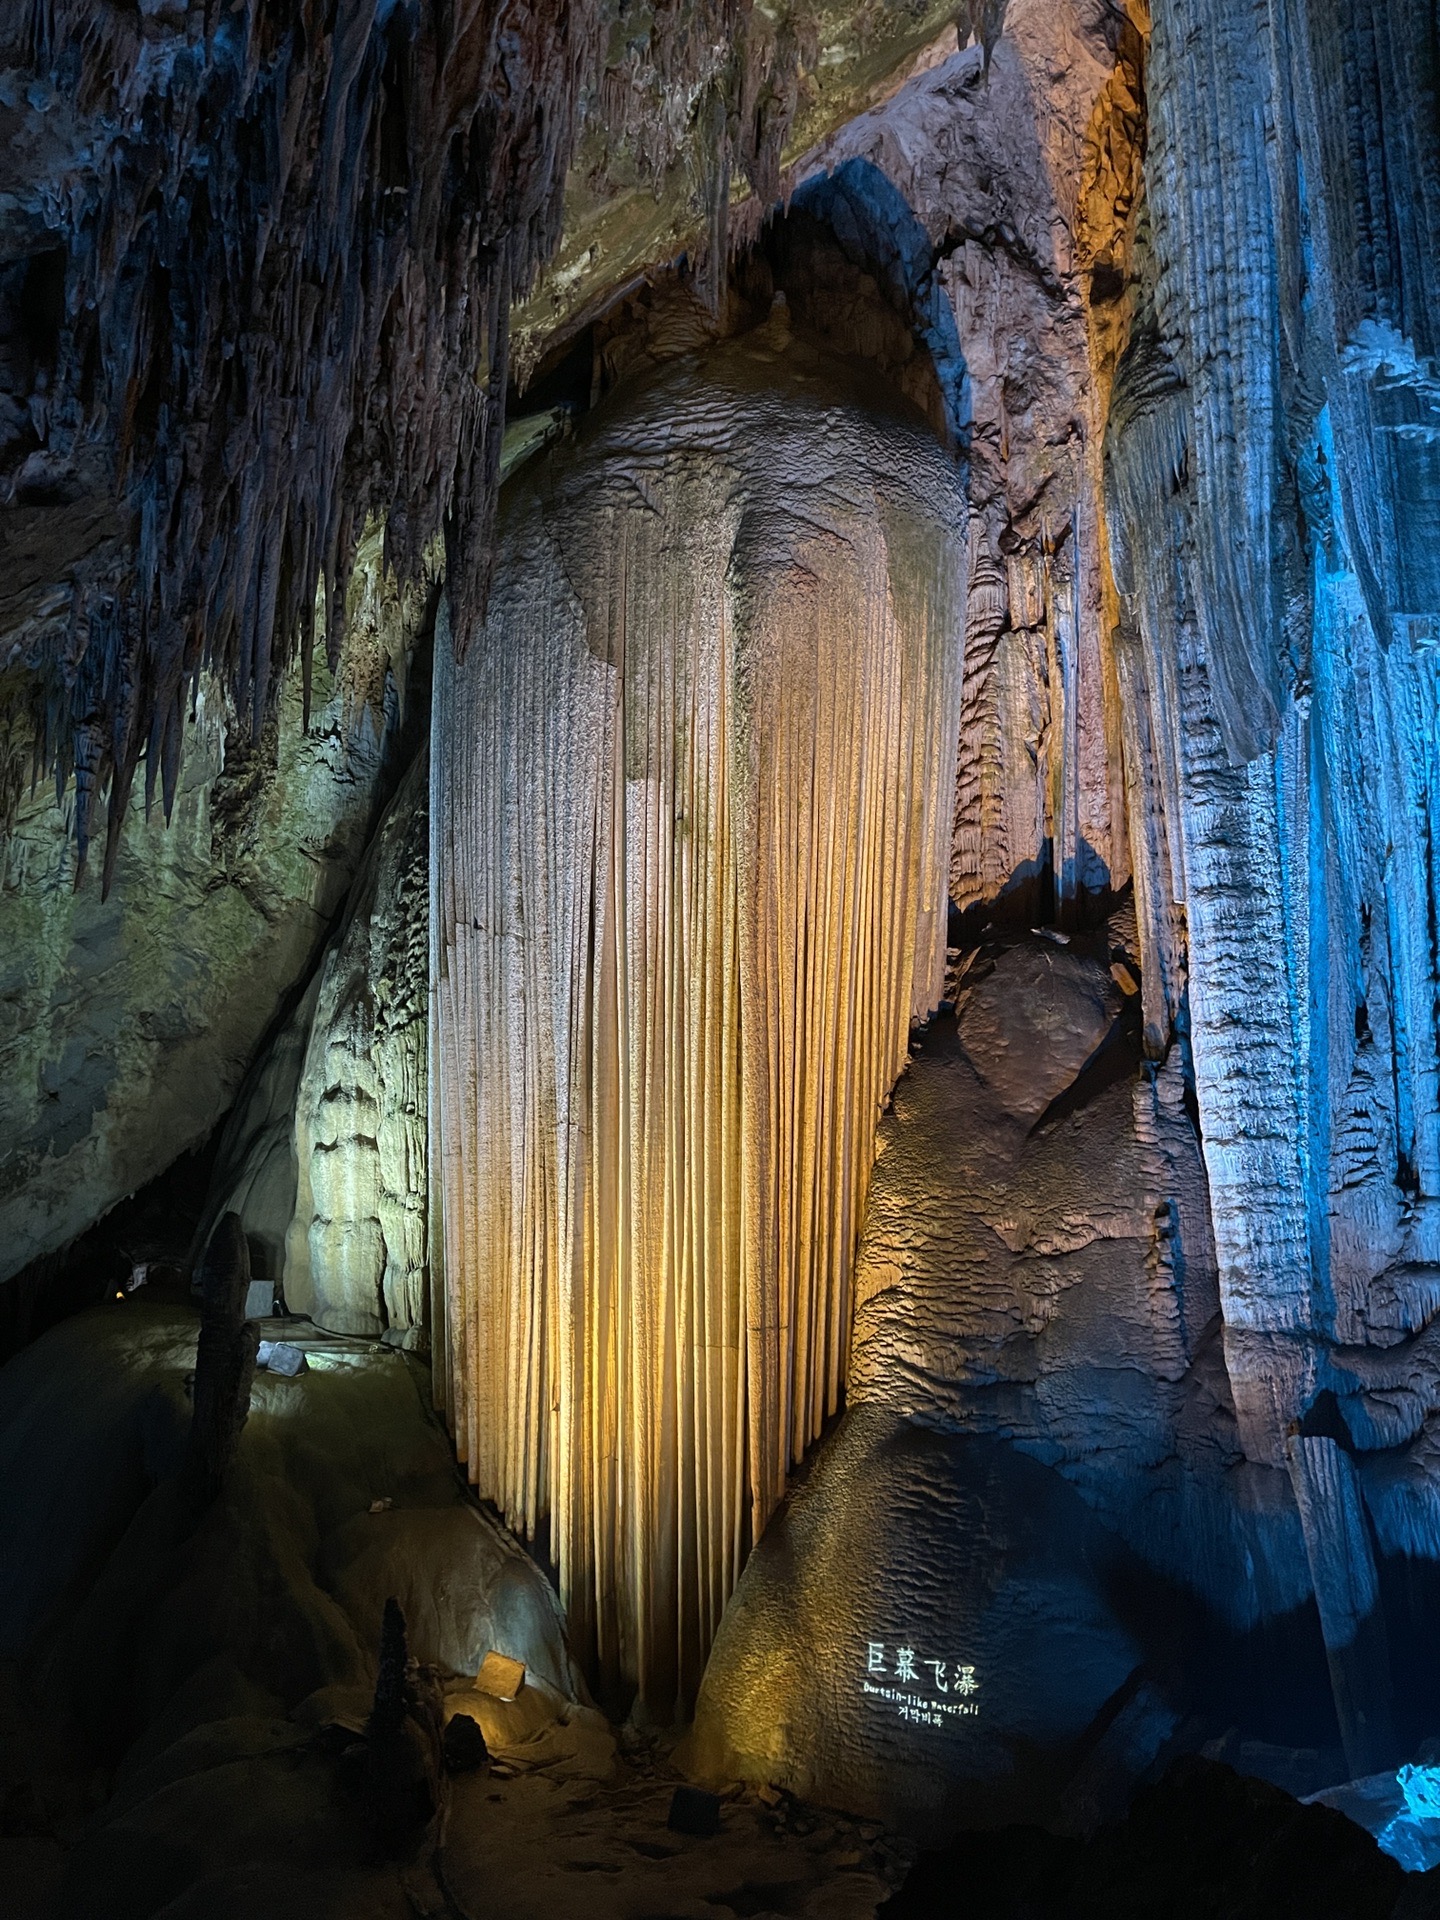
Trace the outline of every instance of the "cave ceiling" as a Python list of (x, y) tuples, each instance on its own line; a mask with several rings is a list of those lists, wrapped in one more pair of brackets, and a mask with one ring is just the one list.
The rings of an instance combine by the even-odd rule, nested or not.
[(910, 4), (776, 8), (724, 0), (660, 7), (586, 1), (556, 7), (479, 4), (452, 9), (130, 6), (19, 9), (5, 41), (3, 236), (20, 367), (6, 411), (6, 793), (40, 770), (75, 783), (74, 832), (82, 865), (105, 789), (108, 882), (137, 765), (169, 814), (195, 675), (214, 670), (258, 734), (292, 646), (309, 669), (318, 625), (333, 667), (342, 643), (347, 585), (361, 533), (378, 515), (388, 562), (406, 579), (445, 530), (452, 593), (469, 605), (483, 597), (507, 375), (533, 366), (548, 341), (630, 279), (684, 251), (723, 263), (732, 193), (774, 197), (784, 163), (880, 95), (955, 21), (954, 7)]

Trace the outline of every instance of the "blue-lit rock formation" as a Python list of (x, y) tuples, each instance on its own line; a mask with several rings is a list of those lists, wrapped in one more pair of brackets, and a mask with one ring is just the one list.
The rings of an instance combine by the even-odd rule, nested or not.
[[(1437, 1553), (1428, 1427), (1437, 1398), (1426, 1330), (1440, 1301), (1435, 798), (1440, 391), (1436, 384), (1437, 166), (1435, 23), (1424, 6), (1359, 7), (1343, 27), (1329, 9), (1301, 4), (1234, 8), (1168, 2), (1157, 7), (1150, 72), (1149, 243), (1139, 246), (1139, 310), (1115, 389), (1105, 460), (1131, 728), (1156, 829), (1136, 845), (1146, 974), (1180, 1011), (1182, 969), (1216, 1237), (1229, 1373), (1247, 1456), (1291, 1467), (1332, 1658), (1345, 1662), (1375, 1588), (1369, 1537), (1388, 1553)], [(1298, 1424), (1331, 1396), (1340, 1411), (1337, 1430), (1297, 1435)]]

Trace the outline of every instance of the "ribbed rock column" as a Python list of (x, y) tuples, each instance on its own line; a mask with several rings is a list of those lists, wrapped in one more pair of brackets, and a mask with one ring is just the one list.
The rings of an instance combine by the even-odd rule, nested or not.
[(1434, 1358), (1440, 1285), (1440, 1058), (1437, 1048), (1435, 769), (1440, 618), (1440, 436), (1435, 235), (1440, 226), (1434, 11), (1427, 1), (1157, 0), (1146, 86), (1151, 110), (1146, 165), (1154, 303), (1141, 299), (1114, 389), (1107, 444), (1111, 547), (1127, 625), (1118, 650), (1140, 827), (1134, 832), (1151, 1025), (1174, 931), (1183, 926), (1195, 1086), (1214, 1216), (1228, 1370), (1246, 1454), (1287, 1474), (1305, 1539), (1348, 1757), (1356, 1773), (1387, 1760), (1391, 1702), (1370, 1526), (1382, 1554), (1440, 1554), (1440, 1504), (1431, 1434), (1440, 1430), (1440, 1366)]
[(906, 1057), (908, 1028), (939, 999), (961, 667), (957, 594), (964, 514), (952, 460), (907, 416), (882, 417), (775, 325), (702, 361), (677, 363), (521, 482), (504, 509), (489, 621), (456, 651), (440, 645), (432, 794), (432, 1194), (436, 1231), (438, 1370), (459, 1449), (481, 1491), (528, 1533), (546, 1516), (573, 1632), (609, 1685), (637, 1685), (647, 1710), (665, 1719), (689, 1697), (744, 1554), (839, 1395), (849, 1331), (851, 1264), (883, 1102)]

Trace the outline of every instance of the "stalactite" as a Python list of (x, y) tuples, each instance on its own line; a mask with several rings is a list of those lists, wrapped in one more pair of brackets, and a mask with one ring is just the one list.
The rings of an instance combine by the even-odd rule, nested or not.
[(850, 1268), (881, 1105), (906, 1056), (908, 1026), (939, 1000), (959, 687), (956, 556), (963, 515), (952, 463), (917, 426), (866, 417), (801, 348), (768, 328), (697, 369), (687, 362), (518, 486), (489, 620), (438, 682), (432, 803), (432, 1218), (436, 1221), (437, 1335), (449, 1416), (471, 1475), (514, 1524), (532, 1532), (546, 1513), (571, 1624), (607, 1682), (637, 1686), (647, 1710), (665, 1719), (689, 1698), (748, 1540), (763, 1528), (789, 1472), (838, 1400), (848, 1339)]
[[(1141, 879), (1148, 948), (1168, 974), (1167, 890), (1186, 924), (1196, 1068), (1239, 1400), (1249, 1375), (1263, 1400), (1249, 1442), (1278, 1459), (1285, 1426), (1322, 1382), (1315, 1342), (1368, 1338), (1369, 1296), (1391, 1269), (1428, 1267), (1436, 1256), (1440, 1083), (1431, 1027), (1436, 965), (1426, 932), (1433, 890), (1428, 749), (1436, 733), (1434, 668), (1413, 630), (1433, 616), (1396, 602), (1424, 574), (1406, 561), (1440, 503), (1440, 487), (1405, 486), (1377, 450), (1375, 411), (1404, 383), (1419, 406), (1430, 337), (1414, 303), (1432, 268), (1408, 228), (1433, 216), (1425, 191), (1436, 170), (1436, 137), (1404, 106), (1381, 144), (1394, 178), (1413, 177), (1420, 206), (1387, 237), (1335, 126), (1406, 40), (1418, 71), (1434, 71), (1434, 39), (1404, 9), (1390, 38), (1369, 15), (1342, 24), (1292, 0), (1183, 14), (1168, 0), (1156, 9), (1149, 195), (1156, 238), (1153, 311), (1144, 301), (1113, 394), (1106, 450), (1111, 529), (1133, 639), (1122, 643), (1132, 751), (1154, 832)], [(1367, 328), (1395, 327), (1416, 326), (1408, 373), (1356, 361)], [(1285, 1329), (1299, 1340), (1284, 1358), (1247, 1335)], [(1337, 235), (1372, 235), (1357, 260), (1334, 256)], [(1359, 1134), (1343, 1117), (1358, 1108), (1371, 1117)], [(1395, 536), (1375, 546), (1379, 514)]]
[[(992, 670), (1010, 618), (1006, 570), (1001, 556), (993, 552), (978, 521), (971, 526), (972, 551), (966, 606), (965, 669), (962, 735), (968, 749), (959, 757), (950, 885), (951, 898), (961, 910), (1000, 895), (1025, 856), (1015, 856), (1005, 813), (1003, 742), (1007, 734), (998, 711), (1002, 680), (1008, 692), (1017, 676)], [(1038, 718), (1028, 710), (1035, 704), (1021, 671), (1018, 732), (1021, 739), (1038, 736)], [(1028, 850), (1028, 834), (1019, 843)]]
[(457, 10), (327, 6), (323, 0), (248, 0), (240, 9), (106, 10), (62, 2), (34, 8), (35, 68), (94, 125), (103, 163), (87, 173), (82, 160), (65, 184), (66, 304), (49, 404), (51, 454), (75, 458), (89, 441), (112, 446), (135, 540), (125, 576), (76, 607), (74, 654), (89, 666), (69, 698), (49, 692), (47, 755), (83, 784), (76, 825), (82, 864), (95, 791), (109, 778), (109, 866), (141, 750), (173, 769), (176, 713), (201, 661), (219, 666), (257, 731), (291, 637), (313, 644), (316, 577), (325, 578), (324, 638), (334, 657), (357, 536), (371, 511), (386, 516), (389, 560), (409, 575), (452, 507), (451, 590), (460, 606), (479, 604), (505, 378), (505, 313), (554, 243), (581, 88), (596, 60), (597, 6), (590, 0), (537, 9), (509, 0), (470, 0)]
[(1080, 681), (1098, 679), (1098, 662), (1085, 654), (1078, 616), (1073, 552), (1000, 555), (973, 530), (965, 657), (964, 751), (958, 764), (950, 895), (961, 910), (978, 906), (1027, 924), (1038, 917), (1066, 919), (1085, 887), (1096, 888), (1098, 861), (1086, 843), (1079, 734), (1097, 705)]
[(1284, 543), (1284, 393), (1286, 343), (1279, 322), (1267, 139), (1277, 111), (1271, 72), (1262, 54), (1266, 0), (1189, 0), (1182, 11), (1172, 2), (1158, 8), (1151, 81), (1151, 203), (1160, 263), (1157, 303), (1162, 331), (1175, 345), (1189, 393), (1189, 456), (1196, 502), (1196, 610), (1225, 750), (1234, 761), (1248, 761), (1275, 741), (1286, 690)]
[(1183, 387), (1178, 371), (1163, 351), (1151, 314), (1139, 315), (1111, 393), (1105, 445), (1106, 517), (1113, 576), (1125, 616), (1115, 638), (1142, 973), (1146, 1049), (1158, 1057), (1165, 1051), (1182, 1007), (1186, 960), (1183, 801), (1180, 772), (1180, 707), (1176, 647), (1184, 585), (1185, 511), (1181, 494), (1186, 472), (1187, 436)]
[(1314, 1588), (1325, 1637), (1341, 1734), (1352, 1775), (1363, 1778), (1395, 1764), (1399, 1749), (1393, 1725), (1392, 1685), (1376, 1567), (1356, 1472), (1350, 1456), (1332, 1438), (1318, 1435), (1292, 1437), (1288, 1449), (1291, 1478), (1304, 1532)]
[[(607, 63), (607, 0), (466, 0), (458, 8), (339, 6), (331, 0), (243, 0), (239, 7), (96, 9), (77, 0), (34, 0), (27, 48), (40, 98), (65, 105), (91, 133), (52, 195), (63, 286), (35, 475), (15, 484), (57, 486), (110, 461), (130, 530), (122, 563), (77, 584), (65, 658), (39, 657), (29, 695), (38, 762), (74, 782), (80, 870), (108, 788), (107, 887), (137, 766), (144, 756), (147, 808), (158, 783), (168, 818), (189, 697), (201, 666), (216, 667), (258, 733), (278, 671), (298, 641), (306, 666), (321, 634), (333, 662), (343, 641), (347, 585), (360, 531), (374, 515), (384, 522), (387, 563), (408, 580), (443, 527), (451, 593), (466, 632), (483, 601), (506, 389), (510, 303), (524, 297), (559, 236), (562, 190), (587, 104), (615, 115), (604, 142), (662, 172), (686, 144), (713, 148), (719, 184), (713, 218), (723, 238), (731, 161), (768, 198), (796, 101), (801, 61), (817, 52), (803, 7), (777, 25), (745, 0), (706, 0), (656, 11), (643, 45)], [(695, 108), (708, 86), (719, 107), (715, 128)]]
[(1325, 383), (1339, 455), (1338, 482), (1348, 550), (1380, 643), (1434, 637), (1440, 604), (1440, 486), (1436, 485), (1433, 451), (1440, 429), (1440, 35), (1430, 0), (1361, 0), (1338, 22), (1324, 0), (1270, 0), (1270, 58), (1291, 89), (1293, 135), (1302, 156), (1302, 172), (1291, 184), (1283, 239), (1297, 280), (1302, 246), (1310, 249), (1309, 269), (1298, 291), (1317, 311), (1311, 348)]

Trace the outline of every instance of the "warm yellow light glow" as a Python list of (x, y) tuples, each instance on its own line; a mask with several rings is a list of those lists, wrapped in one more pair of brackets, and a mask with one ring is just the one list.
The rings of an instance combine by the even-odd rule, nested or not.
[(663, 1717), (691, 1695), (750, 1532), (762, 1528), (794, 1463), (838, 1402), (849, 1334), (851, 1265), (882, 1102), (905, 1059), (909, 1024), (939, 999), (960, 676), (955, 602), (960, 504), (951, 463), (918, 429), (865, 417), (801, 378), (784, 397), (756, 382), (771, 366), (731, 348), (710, 390), (664, 382), (610, 431), (540, 473), (506, 512), (491, 615), (458, 669), (441, 643), (432, 803), (434, 876), (432, 1190), (439, 1206), (441, 1360), (457, 1442), (479, 1487), (526, 1530), (547, 1514), (573, 1634)]

